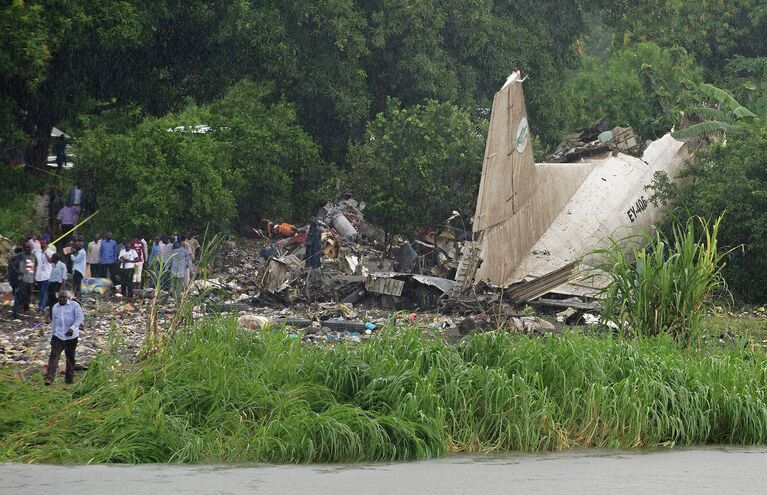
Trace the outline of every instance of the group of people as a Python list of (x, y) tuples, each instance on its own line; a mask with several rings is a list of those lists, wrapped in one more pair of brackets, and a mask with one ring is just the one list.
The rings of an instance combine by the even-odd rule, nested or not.
[[(33, 290), (38, 290), (37, 309), (41, 315), (47, 311), (50, 318), (59, 291), (69, 283), (76, 299), (80, 300), (82, 280), (86, 278), (108, 278), (115, 287), (119, 285), (123, 296), (133, 298), (135, 286), (142, 290), (146, 278), (152, 286), (157, 283), (162, 284), (162, 290), (172, 290), (177, 296), (188, 286), (201, 245), (190, 232), (183, 239), (178, 236), (159, 236), (154, 239), (151, 248), (140, 234), (119, 243), (112, 237), (111, 232), (95, 236), (86, 245), (82, 236), (76, 232), (57, 241), (58, 248), (44, 235), (27, 234), (24, 244), (16, 247), (8, 265), (8, 277), (13, 293), (13, 319), (30, 312)], [(145, 276), (144, 266), (149, 266), (153, 276)]]

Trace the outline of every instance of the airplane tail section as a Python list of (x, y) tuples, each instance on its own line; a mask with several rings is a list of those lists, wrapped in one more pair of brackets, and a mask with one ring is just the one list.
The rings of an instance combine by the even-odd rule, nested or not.
[(477, 206), (474, 219), (474, 231), (481, 231), (503, 221), (521, 209), (533, 193), (535, 184), (535, 165), (522, 85), (523, 81), (518, 70), (515, 70), (494, 98), (489, 128)]

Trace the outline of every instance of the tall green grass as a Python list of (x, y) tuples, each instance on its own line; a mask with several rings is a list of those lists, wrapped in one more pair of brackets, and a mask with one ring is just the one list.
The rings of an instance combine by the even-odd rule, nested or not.
[(651, 237), (642, 239), (641, 246), (627, 253), (623, 242), (611, 240), (608, 248), (596, 252), (604, 257), (596, 268), (609, 274), (610, 283), (603, 291), (603, 315), (625, 333), (642, 336), (671, 335), (680, 345), (689, 346), (696, 343), (701, 333), (701, 322), (704, 315), (706, 302), (716, 293), (725, 290), (726, 285), (722, 275), (724, 252), (720, 251), (717, 244), (717, 237), (721, 217), (711, 225), (697, 217), (686, 220), (686, 224), (674, 226), (671, 238), (667, 238), (660, 231)]
[(127, 372), (109, 355), (95, 360), (73, 390), (0, 378), (0, 460), (31, 462), (267, 462), (288, 463), (408, 460), (435, 457), (447, 452), (532, 451), (588, 447), (640, 447), (727, 443), (758, 444), (767, 442), (767, 357), (738, 350), (682, 351), (671, 338), (626, 340), (573, 336), (534, 339), (493, 332), (469, 337), (456, 347), (422, 337), (418, 329), (387, 330), (384, 335), (354, 347), (305, 346), (278, 330), (254, 334), (238, 328), (233, 320), (213, 320), (182, 329), (161, 351)]

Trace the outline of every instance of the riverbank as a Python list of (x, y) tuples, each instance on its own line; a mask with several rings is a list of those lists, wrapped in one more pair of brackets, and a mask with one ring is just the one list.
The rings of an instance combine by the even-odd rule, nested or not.
[(452, 452), (548, 451), (582, 447), (628, 448), (714, 444), (763, 444), (767, 442), (767, 357), (760, 351), (715, 348), (686, 352), (664, 339), (625, 341), (604, 337), (570, 335), (536, 338), (493, 332), (469, 336), (455, 346), (424, 336), (421, 328), (384, 329), (379, 336), (356, 345), (306, 346), (278, 328), (257, 333), (240, 329), (232, 318), (204, 321), (184, 330), (158, 354), (134, 365), (109, 355), (98, 357), (72, 389), (58, 383), (46, 389), (35, 376), (26, 380), (6, 370), (0, 380), (0, 460), (23, 462), (192, 462), (264, 462), (277, 463), (385, 461), (433, 458)]

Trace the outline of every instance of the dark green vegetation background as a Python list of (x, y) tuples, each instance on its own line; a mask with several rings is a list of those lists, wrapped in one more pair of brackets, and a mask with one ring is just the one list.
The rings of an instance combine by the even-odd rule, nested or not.
[[(544, 158), (566, 134), (603, 116), (613, 125), (631, 125), (644, 141), (695, 120), (706, 101), (697, 89), (704, 80), (726, 90), (759, 117), (738, 125), (756, 131), (767, 124), (767, 9), (760, 0), (709, 1), (449, 0), (174, 1), (33, 0), (6, 2), (0, 11), (0, 153), (4, 161), (16, 160), (23, 150), (30, 165), (43, 168), (53, 124), (70, 133), (77, 166), (62, 179), (3, 180), (0, 184), (2, 235), (19, 236), (19, 199), (11, 197), (39, 186), (78, 181), (101, 212), (87, 228), (124, 234), (205, 228), (246, 230), (265, 216), (303, 223), (322, 202), (348, 190), (369, 203), (369, 220), (397, 233), (412, 235), (416, 226), (441, 222), (456, 208), (467, 219), (473, 211), (492, 96), (515, 66), (525, 74), (527, 103), (537, 157)], [(738, 215), (725, 215), (722, 244), (747, 243), (743, 257), (726, 274), (734, 280), (767, 275), (757, 260), (765, 232), (760, 190), (747, 181), (740, 197), (754, 214), (746, 227)], [(720, 168), (736, 168), (746, 161), (764, 170), (765, 156), (756, 133), (732, 133), (745, 142), (738, 152), (711, 154), (711, 163)], [(696, 200), (679, 205), (712, 218), (740, 207), (741, 203)], [(746, 300), (764, 300), (764, 293), (737, 282), (732, 285)], [(167, 133), (167, 129), (203, 124), (211, 126), (210, 133)], [(722, 173), (730, 178), (752, 173), (733, 170)], [(714, 119), (717, 109), (708, 106), (705, 117)], [(700, 181), (717, 180), (704, 172)], [(729, 236), (729, 229), (749, 236)]]

